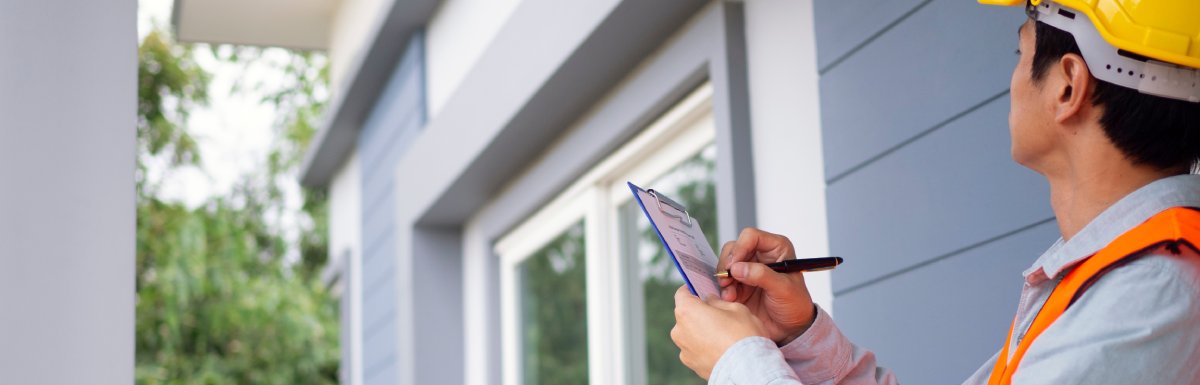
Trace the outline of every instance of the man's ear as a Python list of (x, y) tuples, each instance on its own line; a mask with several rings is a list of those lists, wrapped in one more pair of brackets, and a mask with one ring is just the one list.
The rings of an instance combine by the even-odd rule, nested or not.
[(1077, 117), (1089, 104), (1093, 86), (1090, 73), (1085, 62), (1080, 55), (1069, 53), (1062, 56), (1058, 63), (1054, 76), (1060, 77), (1060, 82), (1056, 82), (1060, 87), (1057, 91), (1058, 95), (1055, 101), (1055, 121), (1060, 124)]

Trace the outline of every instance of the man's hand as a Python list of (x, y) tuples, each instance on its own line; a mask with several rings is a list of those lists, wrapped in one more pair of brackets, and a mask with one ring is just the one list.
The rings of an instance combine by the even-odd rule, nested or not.
[(685, 285), (677, 290), (675, 297), (676, 303), (675, 310), (676, 324), (669, 334), (681, 351), (680, 361), (702, 378), (707, 379), (716, 363), (725, 352), (735, 343), (744, 338), (754, 336), (766, 336), (766, 332), (758, 319), (743, 304), (723, 301), (715, 297), (711, 297), (704, 301), (691, 294)]
[(788, 274), (775, 272), (763, 264), (796, 258), (793, 245), (786, 237), (753, 228), (745, 228), (737, 240), (724, 244), (719, 257), (718, 271), (730, 270), (731, 276), (718, 279), (723, 300), (744, 304), (762, 323), (768, 337), (781, 346), (795, 339), (811, 326), (816, 314), (814, 305), (805, 284), (803, 274)]

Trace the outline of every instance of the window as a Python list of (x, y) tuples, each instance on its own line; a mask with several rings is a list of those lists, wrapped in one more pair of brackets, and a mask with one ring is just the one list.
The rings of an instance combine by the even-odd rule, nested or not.
[[(622, 257), (629, 261), (634, 292), (628, 306), (639, 306), (631, 311), (642, 315), (645, 383), (669, 385), (682, 384), (703, 384), (704, 382), (678, 360), (679, 350), (670, 339), (669, 333), (674, 324), (674, 293), (684, 282), (653, 229), (636, 203), (631, 200), (621, 205), (620, 214)], [(718, 252), (716, 233), (715, 167), (716, 147), (710, 144), (698, 153), (648, 184), (687, 207), (689, 212), (705, 231), (708, 243)]]
[(625, 181), (661, 191), (687, 205), (715, 246), (716, 216), (714, 168), (716, 155), (710, 84), (699, 87), (637, 135), (497, 242), (496, 251), (500, 257), (503, 383), (508, 384), (598, 384), (621, 383), (644, 384), (694, 384), (702, 382), (678, 361), (678, 350), (670, 340), (669, 331), (673, 323), (673, 293), (683, 282), (634, 201)]
[(585, 318), (586, 310), (585, 244), (583, 222), (571, 226), (541, 249), (521, 262), (518, 268), (518, 282), (520, 286), (522, 350), (524, 384), (587, 384), (587, 344), (581, 342), (586, 340), (587, 323)]

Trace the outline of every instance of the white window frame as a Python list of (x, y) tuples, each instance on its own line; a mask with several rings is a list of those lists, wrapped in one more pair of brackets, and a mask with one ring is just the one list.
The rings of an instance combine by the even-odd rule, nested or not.
[(641, 312), (641, 286), (626, 258), (613, 257), (620, 250), (619, 207), (633, 198), (625, 182), (646, 183), (666, 173), (715, 141), (715, 125), (712, 106), (712, 86), (706, 83), (693, 91), (626, 144), (595, 166), (541, 209), (496, 242), (495, 251), (500, 260), (500, 285), (502, 373), (503, 384), (522, 384), (521, 325), (516, 271), (522, 262), (580, 220), (584, 220), (586, 245), (585, 250), (589, 382), (593, 384), (641, 384), (645, 378), (643, 347), (639, 345), (644, 334)]

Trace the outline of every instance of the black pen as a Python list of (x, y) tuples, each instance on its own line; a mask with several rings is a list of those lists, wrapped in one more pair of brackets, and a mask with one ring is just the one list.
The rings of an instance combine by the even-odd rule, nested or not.
[[(825, 257), (821, 258), (797, 259), (786, 260), (765, 265), (777, 272), (785, 273), (796, 272), (830, 270), (841, 264), (844, 260), (840, 257)], [(732, 275), (728, 269), (713, 275), (717, 277), (729, 277)]]

